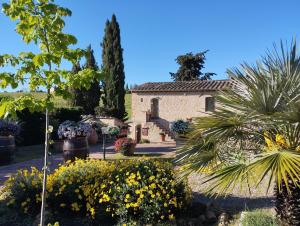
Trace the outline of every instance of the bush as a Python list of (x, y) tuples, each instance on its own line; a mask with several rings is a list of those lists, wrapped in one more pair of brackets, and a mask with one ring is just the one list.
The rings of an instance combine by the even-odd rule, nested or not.
[(108, 131), (107, 131), (109, 135), (113, 136), (117, 136), (120, 132), (120, 129), (116, 126), (109, 126), (108, 129)]
[(190, 124), (190, 122), (182, 120), (178, 120), (176, 121), (172, 124), (171, 129), (172, 131), (178, 134), (186, 134), (188, 131)]
[[(90, 220), (96, 225), (105, 221), (124, 223), (129, 222), (139, 222), (140, 224), (171, 220), (182, 210), (189, 204), (191, 196), (189, 189), (184, 182), (176, 183), (174, 171), (172, 166), (164, 161), (145, 159), (141, 160), (128, 160), (124, 161), (110, 162), (99, 160), (77, 160), (73, 163), (61, 166), (54, 172), (48, 176), (47, 187), (47, 203), (52, 214), (58, 219), (66, 214), (72, 218), (80, 216)], [(40, 198), (42, 183), (42, 173), (33, 168), (31, 172), (25, 171), (20, 171), (6, 182), (5, 190), (8, 194), (6, 200), (9, 206), (26, 213), (36, 214), (40, 209)]]
[(99, 201), (101, 198), (106, 200), (104, 196), (103, 190), (108, 182), (108, 178), (114, 168), (114, 164), (105, 161), (93, 160), (77, 160), (73, 163), (68, 165), (62, 165), (53, 173), (48, 177), (47, 186), (47, 190), (49, 195), (47, 200), (50, 208), (56, 212), (74, 212), (77, 214), (86, 215), (94, 217), (96, 212), (105, 212), (105, 205), (99, 205)]
[(257, 225), (264, 226), (276, 226), (278, 225), (275, 218), (270, 214), (262, 212), (263, 211), (254, 211), (252, 212), (246, 212), (241, 222), (242, 226), (259, 226)]
[(120, 222), (138, 221), (142, 225), (144, 224), (174, 219), (177, 212), (187, 206), (190, 201), (190, 191), (184, 183), (176, 183), (174, 172), (172, 166), (164, 161), (146, 160), (130, 160), (128, 161), (120, 162), (113, 173), (111, 181), (112, 186), (106, 189), (111, 189), (112, 196), (109, 205), (109, 207), (114, 215), (116, 215)]
[(151, 142), (147, 139), (141, 139), (139, 143), (142, 144), (146, 143), (150, 143)]
[(116, 141), (115, 142), (115, 150), (116, 152), (120, 152), (126, 156), (129, 156), (134, 154), (134, 151), (136, 144), (131, 138), (129, 138), (123, 137), (125, 138), (120, 138)]
[(81, 120), (81, 116), (83, 113), (83, 109), (78, 107), (73, 107), (75, 108), (60, 108), (56, 109), (52, 116), (53, 118), (57, 119), (59, 124), (63, 122), (64, 121), (68, 120), (77, 122)]
[(16, 140), (17, 141), (17, 145), (23, 146), (40, 144), (44, 142), (45, 137), (45, 114), (41, 112), (31, 112), (27, 109), (25, 109), (21, 111), (17, 111), (17, 120), (19, 123), (20, 127), (20, 131), (19, 135)]
[(33, 214), (38, 213), (40, 210), (41, 199), (42, 185), (42, 176), (43, 176), (42, 172), (38, 171), (36, 168), (32, 167), (30, 171), (26, 170), (20, 170), (15, 174), (8, 179), (5, 183), (5, 185), (2, 191), (6, 195), (7, 205), (12, 207), (24, 213), (28, 213)]

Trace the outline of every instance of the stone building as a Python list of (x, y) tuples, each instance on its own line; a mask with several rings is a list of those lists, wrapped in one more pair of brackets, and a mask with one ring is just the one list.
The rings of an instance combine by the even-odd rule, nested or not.
[(232, 83), (228, 80), (208, 80), (204, 81), (160, 82), (150, 83), (146, 83), (136, 87), (131, 90), (132, 96), (132, 119), (130, 136), (134, 139), (138, 141), (145, 138), (151, 142), (162, 142), (161, 134), (165, 134), (165, 140), (170, 142), (174, 141), (174, 136), (170, 130), (171, 123), (179, 119), (190, 120), (196, 117), (203, 116), (215, 110), (215, 101), (214, 96), (217, 95), (218, 91), (230, 88)]

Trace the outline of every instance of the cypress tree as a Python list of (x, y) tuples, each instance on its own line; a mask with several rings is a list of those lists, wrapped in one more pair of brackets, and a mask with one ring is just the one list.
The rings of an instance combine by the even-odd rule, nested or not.
[(107, 75), (103, 83), (104, 96), (103, 99), (103, 113), (120, 119), (124, 119), (127, 114), (125, 111), (125, 77), (123, 59), (123, 50), (121, 46), (120, 28), (115, 15), (113, 15), (111, 21), (107, 20), (105, 28), (105, 33), (102, 44), (102, 58), (103, 70)]
[[(72, 99), (71, 97), (70, 102), (71, 106), (75, 107), (76, 106), (80, 106), (83, 101), (83, 99), (82, 94), (80, 89), (71, 88), (70, 93), (72, 93)], [(81, 67), (79, 62), (75, 63), (77, 64), (73, 64), (72, 71), (72, 73), (77, 74), (80, 70), (81, 72)]]
[[(83, 112), (86, 114), (93, 114), (95, 113), (95, 109), (99, 104), (101, 92), (100, 94), (100, 81), (96, 80), (93, 80), (89, 89), (82, 88), (79, 90), (74, 90), (74, 97), (73, 106), (79, 106), (83, 108)], [(84, 64), (83, 69), (91, 69), (97, 72), (98, 68), (93, 51), (90, 44), (87, 48), (85, 57), (86, 59), (85, 66)], [(77, 72), (81, 70), (80, 67), (79, 62), (78, 64), (73, 66), (73, 72)]]

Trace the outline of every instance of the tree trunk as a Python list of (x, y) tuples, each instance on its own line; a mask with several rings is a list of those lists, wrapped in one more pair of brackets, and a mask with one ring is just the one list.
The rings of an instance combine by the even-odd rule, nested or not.
[(43, 174), (43, 182), (42, 197), (41, 214), (40, 222), (40, 226), (44, 226), (45, 221), (44, 217), (46, 201), (46, 190), (47, 172), (47, 164), (48, 158), (49, 140), (49, 119), (48, 108), (46, 108), (46, 119), (45, 144), (44, 157)]
[(275, 188), (275, 196), (276, 194), (275, 208), (277, 216), (281, 223), (285, 226), (296, 226), (300, 225), (300, 188), (294, 185), (294, 184), (291, 179), (287, 182), (289, 183), (290, 194), (284, 182), (282, 182), (282, 187), (280, 191), (279, 190), (276, 184)]

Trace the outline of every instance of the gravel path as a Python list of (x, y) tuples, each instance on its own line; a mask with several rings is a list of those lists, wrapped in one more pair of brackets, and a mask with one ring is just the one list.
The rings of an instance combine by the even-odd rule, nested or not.
[(235, 187), (231, 193), (229, 193), (225, 196), (219, 196), (216, 198), (211, 198), (203, 194), (208, 187), (210, 182), (203, 184), (205, 180), (205, 174), (197, 174), (199, 173), (190, 175), (189, 179), (189, 183), (192, 189), (195, 201), (209, 204), (213, 204), (224, 209), (232, 211), (232, 212), (245, 210), (248, 209), (248, 210), (260, 208), (261, 209), (274, 209), (274, 197), (272, 193), (274, 189), (270, 188), (269, 193), (266, 193), (267, 182), (263, 181), (261, 185), (258, 189), (251, 189), (251, 193), (250, 195), (248, 189), (242, 189), (239, 187)]

